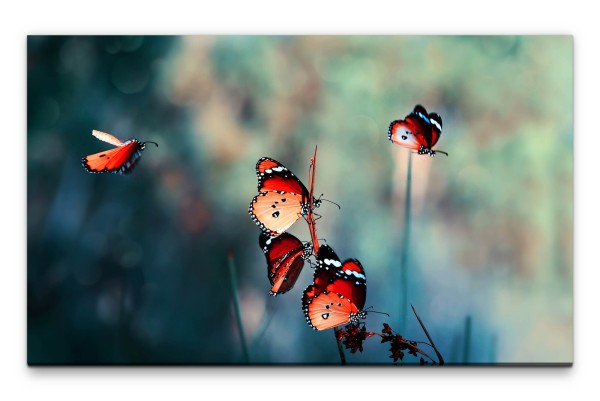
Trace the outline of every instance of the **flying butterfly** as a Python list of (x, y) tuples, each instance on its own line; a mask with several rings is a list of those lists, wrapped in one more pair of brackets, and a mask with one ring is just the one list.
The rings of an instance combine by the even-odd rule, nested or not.
[[(252, 219), (267, 236), (277, 236), (283, 234), (300, 216), (308, 214), (310, 205), (310, 195), (308, 190), (302, 182), (289, 170), (276, 160), (266, 157), (257, 160), (256, 171), (258, 179), (258, 194), (252, 200), (248, 209), (249, 214)], [(321, 200), (313, 197), (312, 204), (313, 209), (319, 207)]]
[(308, 242), (304, 244), (296, 237), (287, 232), (275, 237), (271, 237), (263, 233), (259, 234), (259, 244), (265, 255), (267, 263), (268, 272), (268, 276), (271, 286), (269, 294), (274, 296), (279, 294), (283, 294), (293, 288), (304, 265), (304, 263), (312, 254), (312, 244)]
[(120, 174), (126, 174), (131, 172), (141, 157), (141, 153), (145, 148), (147, 143), (155, 144), (158, 147), (157, 143), (149, 141), (145, 142), (141, 142), (136, 139), (130, 139), (123, 141), (110, 134), (101, 131), (93, 130), (92, 134), (100, 140), (116, 146), (116, 148), (90, 155), (82, 158), (82, 165), (89, 173), (99, 173), (110, 172)]
[(355, 259), (348, 259), (342, 263), (337, 255), (329, 245), (320, 245), (317, 257), (317, 265), (314, 275), (313, 283), (305, 289), (302, 299), (303, 309), (308, 325), (316, 330), (323, 330), (345, 324), (349, 322), (355, 324), (366, 317), (367, 313), (363, 308), (366, 300), (366, 278), (364, 269), (359, 261)]
[(436, 113), (427, 113), (426, 109), (421, 105), (416, 105), (412, 113), (406, 116), (404, 120), (396, 120), (391, 122), (388, 131), (388, 139), (392, 142), (401, 146), (417, 151), (418, 154), (429, 154), (432, 158), (437, 153), (442, 153), (448, 156), (448, 152), (437, 150), (432, 150), (433, 146), (437, 143), (441, 135), (442, 129), (442, 119), (440, 115)]

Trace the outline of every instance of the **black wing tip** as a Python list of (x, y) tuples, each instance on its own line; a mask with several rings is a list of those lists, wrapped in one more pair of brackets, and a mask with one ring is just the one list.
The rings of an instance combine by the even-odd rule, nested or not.
[(323, 258), (329, 257), (330, 259), (334, 258), (339, 261), (340, 260), (338, 256), (331, 246), (327, 244), (321, 244), (319, 248), (317, 256), (318, 259)]
[(426, 116), (427, 114), (427, 112), (425, 107), (421, 104), (416, 104), (413, 110), (413, 112), (423, 112)]
[(89, 165), (85, 157), (82, 160), (82, 165), (86, 172), (93, 174), (100, 174), (108, 172), (117, 174), (122, 175), (129, 174), (132, 170), (132, 168), (123, 171), (120, 169), (114, 169), (110, 170), (105, 168), (106, 169), (100, 170), (93, 170)]
[(440, 123), (440, 128), (443, 128), (443, 123), (441, 115), (439, 113), (433, 112), (434, 113), (430, 113), (429, 116), (430, 120), (432, 119)]
[(81, 160), (81, 164), (84, 169), (89, 173), (97, 173), (97, 171), (92, 170), (88, 163), (87, 157), (83, 157)]

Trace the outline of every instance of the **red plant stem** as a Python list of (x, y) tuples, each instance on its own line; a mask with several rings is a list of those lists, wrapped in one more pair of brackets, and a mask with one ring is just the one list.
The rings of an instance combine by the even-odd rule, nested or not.
[(337, 333), (339, 329), (336, 327), (333, 328), (336, 341), (337, 345), (341, 363), (341, 365), (346, 365), (346, 360), (344, 352), (343, 347), (342, 341), (338, 339), (338, 337)]
[(421, 320), (415, 309), (413, 305), (411, 303), (411, 307), (417, 319), (423, 330), (430, 342), (432, 347), (434, 350), (438, 358), (439, 362), (440, 365), (444, 365), (444, 360), (441, 354), (438, 350), (428, 332)]
[[(307, 222), (309, 226), (309, 229), (313, 246), (313, 251), (314, 255), (318, 255), (319, 246), (313, 210), (314, 200), (314, 190), (316, 170), (317, 152), (317, 146), (315, 146), (314, 154), (310, 161), (308, 183), (309, 181), (309, 205), (307, 217)], [(333, 329), (337, 345), (341, 363), (341, 365), (347, 365), (342, 343), (338, 338), (337, 332), (339, 328), (335, 327)]]
[[(417, 351), (415, 352), (417, 352), (421, 354), (426, 357), (434, 363), (435, 363), (435, 360), (432, 358), (425, 352), (419, 348), (415, 346), (412, 347)], [(443, 365), (443, 363), (439, 364), (442, 365)]]
[(313, 246), (313, 251), (314, 255), (317, 255), (319, 249), (319, 245), (316, 231), (316, 227), (313, 210), (314, 200), (314, 189), (316, 168), (317, 146), (315, 146), (315, 150), (313, 158), (311, 158), (309, 170), (309, 180), (308, 180), (310, 189), (309, 194), (309, 208), (307, 216), (307, 220)]

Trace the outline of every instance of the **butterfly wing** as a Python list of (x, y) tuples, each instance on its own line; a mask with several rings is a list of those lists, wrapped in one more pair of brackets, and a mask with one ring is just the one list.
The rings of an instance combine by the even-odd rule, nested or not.
[(141, 152), (145, 147), (137, 140), (133, 139), (126, 142), (121, 146), (110, 150), (86, 156), (82, 160), (82, 164), (86, 171), (93, 173), (114, 172), (112, 173), (125, 174), (131, 172), (141, 156)]
[(281, 163), (271, 158), (267, 157), (263, 157), (258, 160), (256, 167), (256, 172), (259, 177), (265, 173), (271, 170), (275, 169), (276, 171), (287, 170)]
[(334, 292), (325, 291), (307, 300), (303, 307), (308, 325), (316, 330), (324, 330), (348, 323), (352, 318), (360, 313), (358, 309), (351, 299), (343, 297), (342, 295)]
[(341, 268), (335, 272), (336, 278), (325, 288), (329, 291), (335, 292), (340, 294), (347, 298), (351, 299), (358, 309), (361, 310), (364, 306), (366, 299), (366, 278), (363, 267), (359, 261), (355, 259), (350, 259), (345, 261), (344, 262)]
[(287, 230), (303, 214), (304, 206), (300, 195), (283, 192), (262, 192), (255, 196), (249, 206), (249, 213), (252, 219), (264, 233), (270, 236), (276, 236), (281, 234)]
[(441, 134), (442, 126), (442, 120), (440, 115), (436, 113), (432, 113), (428, 114), (425, 108), (420, 105), (416, 105), (412, 114), (407, 118), (413, 118), (418, 127), (419, 133), (422, 137), (423, 145), (425, 148), (430, 149), (437, 143)]
[(95, 130), (93, 130), (92, 134), (98, 139), (113, 145), (116, 146), (123, 146), (125, 143), (114, 136), (110, 134), (101, 131)]
[(313, 282), (303, 293), (302, 303), (307, 323), (316, 330), (322, 330), (344, 324), (352, 320), (356, 320), (364, 314), (363, 309), (366, 298), (366, 279), (363, 267), (357, 259), (351, 259), (342, 263), (331, 247), (323, 244), (319, 249), (317, 256), (317, 267), (315, 271)]
[(257, 162), (256, 171), (258, 179), (258, 192), (264, 192), (269, 191), (284, 192), (301, 195), (304, 199), (304, 202), (308, 202), (308, 190), (300, 180), (288, 169), (280, 163), (273, 159), (264, 157)]
[(310, 299), (325, 291), (326, 291), (328, 285), (332, 282), (337, 270), (342, 266), (337, 255), (329, 245), (324, 244), (319, 247), (317, 255), (317, 265), (313, 277), (313, 283), (306, 288), (303, 294), (303, 305)]
[(263, 157), (257, 162), (256, 169), (259, 194), (254, 197), (249, 207), (249, 213), (251, 217), (264, 233), (270, 236), (277, 236), (284, 232), (299, 218), (308, 211), (308, 191), (304, 185), (290, 170), (274, 159)]
[(286, 233), (276, 237), (270, 237), (261, 232), (259, 239), (259, 244), (266, 256), (268, 271), (268, 275), (271, 286), (270, 295), (275, 295), (282, 294), (290, 290), (294, 286), (306, 260), (310, 255), (310, 244), (305, 245), (293, 235)]
[(423, 142), (420, 136), (417, 135), (417, 128), (414, 123), (407, 119), (408, 120), (396, 120), (391, 122), (388, 131), (388, 139), (395, 144), (414, 150), (419, 150)]
[(432, 148), (438, 141), (441, 135), (442, 129), (442, 119), (440, 115), (436, 113), (429, 113), (429, 119), (431, 123), (432, 127), (431, 137), (428, 142), (430, 144), (429, 147)]
[(441, 136), (442, 124), (442, 120), (440, 115), (436, 113), (428, 114), (425, 108), (420, 105), (416, 105), (412, 113), (406, 116), (404, 120), (396, 120), (391, 122), (388, 131), (388, 139), (394, 143), (408, 148), (412, 150), (431, 149), (437, 142)]
[(342, 264), (338, 256), (332, 248), (329, 245), (325, 244), (320, 246), (317, 256), (317, 270), (314, 275), (316, 276), (317, 271), (322, 270), (326, 271), (330, 273), (331, 277), (341, 268)]

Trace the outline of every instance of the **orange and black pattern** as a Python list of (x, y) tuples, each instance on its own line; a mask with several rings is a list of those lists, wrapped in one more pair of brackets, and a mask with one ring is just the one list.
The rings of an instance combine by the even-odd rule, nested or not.
[[(94, 129), (93, 134), (98, 139), (118, 147), (94, 154), (83, 157), (81, 162), (85, 170), (91, 173), (99, 173), (110, 172), (120, 174), (127, 174), (131, 172), (138, 162), (145, 147), (147, 142), (141, 142), (136, 139), (130, 139), (124, 142), (110, 134), (95, 130)], [(159, 145), (153, 142), (148, 142), (157, 145)]]
[(312, 284), (303, 292), (302, 303), (307, 323), (315, 330), (324, 330), (348, 323), (358, 323), (360, 319), (364, 319), (367, 314), (363, 309), (366, 299), (366, 278), (363, 267), (357, 259), (348, 259), (342, 263), (337, 255), (329, 245), (321, 245), (317, 257), (317, 263)]
[(436, 113), (427, 113), (426, 109), (420, 105), (416, 105), (412, 113), (406, 116), (404, 120), (396, 120), (391, 122), (388, 131), (388, 138), (391, 142), (415, 151), (419, 154), (428, 154), (433, 157), (438, 152), (448, 155), (445, 151), (436, 151), (432, 150), (433, 146), (437, 143), (441, 135), (442, 129), (442, 119), (440, 115)]
[[(303, 215), (308, 214), (309, 204), (309, 192), (302, 182), (289, 170), (274, 159), (263, 157), (257, 162), (256, 169), (258, 180), (258, 194), (252, 200), (248, 209), (249, 215), (258, 227), (268, 236), (277, 236), (283, 233)], [(319, 207), (320, 200), (313, 199), (313, 208)]]
[(311, 256), (311, 252), (312, 244), (309, 242), (304, 244), (296, 237), (286, 232), (279, 236), (274, 237), (270, 237), (262, 232), (259, 237), (259, 244), (265, 255), (267, 263), (267, 268), (268, 276), (271, 287), (269, 294), (273, 296), (284, 293), (292, 289), (297, 280), (306, 260)]

